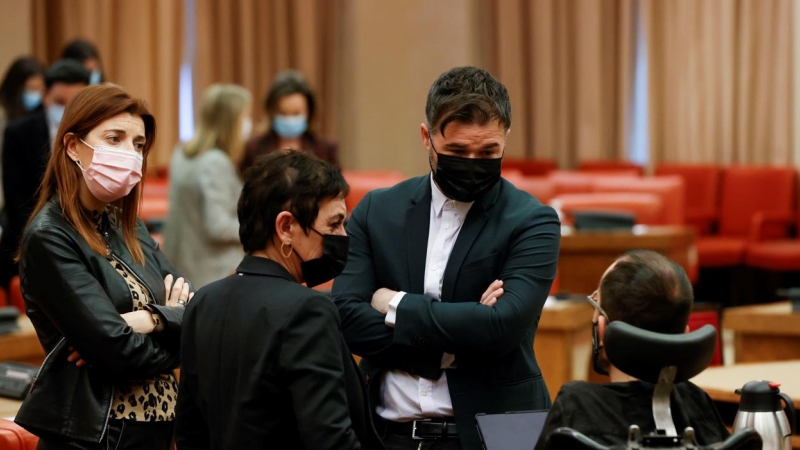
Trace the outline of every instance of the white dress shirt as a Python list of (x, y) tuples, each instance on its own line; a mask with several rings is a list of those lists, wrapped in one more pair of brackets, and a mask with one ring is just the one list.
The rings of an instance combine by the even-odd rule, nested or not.
[[(430, 380), (398, 370), (386, 371), (383, 376), (379, 401), (376, 411), (379, 416), (387, 420), (402, 422), (428, 417), (446, 417), (453, 416), (453, 410), (446, 375), (444, 371), (438, 380)], [(440, 191), (431, 177), (432, 198), (424, 282), (424, 294), (440, 301), (444, 273), (449, 257), (468, 212), (473, 202), (460, 202), (449, 199)], [(385, 322), (393, 327), (395, 323), (397, 307), (406, 292), (399, 292), (390, 302)], [(443, 353), (442, 368), (450, 368), (455, 359), (454, 355)]]

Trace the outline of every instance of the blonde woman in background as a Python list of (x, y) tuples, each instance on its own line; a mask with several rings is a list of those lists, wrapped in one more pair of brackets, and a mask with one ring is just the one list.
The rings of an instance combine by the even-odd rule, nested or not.
[(237, 204), (242, 186), (236, 167), (241, 157), (245, 141), (249, 135), (252, 125), (250, 114), (251, 94), (241, 86), (217, 84), (212, 86), (205, 92), (195, 136), (188, 142), (180, 146), (174, 153), (170, 168), (170, 207), (164, 234), (164, 252), (172, 263), (198, 288), (217, 280), (233, 272), (244, 255), (239, 239), (239, 224), (237, 214)]

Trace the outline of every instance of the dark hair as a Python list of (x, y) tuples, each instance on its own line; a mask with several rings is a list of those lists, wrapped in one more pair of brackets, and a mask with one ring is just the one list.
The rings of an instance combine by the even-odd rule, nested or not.
[(22, 94), (25, 84), (30, 77), (35, 76), (44, 76), (44, 66), (36, 59), (32, 57), (20, 57), (13, 62), (6, 73), (0, 86), (0, 104), (6, 112), (8, 122), (24, 115), (26, 112), (22, 103)]
[(48, 90), (57, 82), (68, 84), (81, 84), (88, 85), (90, 80), (90, 73), (82, 64), (75, 60), (69, 59), (63, 59), (54, 63), (45, 73), (45, 84)]
[(431, 134), (438, 128), (444, 135), (444, 129), (449, 123), (454, 121), (462, 123), (484, 125), (491, 121), (496, 120), (507, 130), (511, 127), (511, 107), (507, 90), (504, 85), (497, 80), (488, 71), (475, 67), (468, 66), (454, 68), (444, 73), (433, 83), (427, 96), (426, 109), (426, 117)]
[(82, 63), (89, 59), (95, 59), (100, 60), (99, 54), (97, 48), (92, 43), (85, 39), (79, 38), (74, 40), (65, 46), (62, 50), (61, 59), (69, 59), (76, 60)]
[(265, 249), (276, 232), (275, 223), (278, 214), (283, 211), (290, 211), (307, 234), (317, 217), (320, 203), (326, 199), (343, 198), (349, 193), (349, 187), (341, 173), (336, 167), (312, 155), (300, 151), (284, 150), (271, 153), (255, 162), (244, 174), (244, 186), (238, 202), (239, 236), (245, 252), (250, 253)]
[(658, 253), (647, 250), (634, 250), (626, 253), (618, 259), (613, 267), (603, 278), (600, 285), (600, 295), (601, 305), (608, 315), (609, 321), (620, 320), (642, 329), (660, 333), (679, 334), (684, 332), (687, 325), (693, 302), (693, 293), (691, 284), (683, 268), (672, 260)]
[(303, 76), (300, 72), (293, 70), (287, 70), (278, 73), (275, 78), (267, 94), (264, 105), (266, 111), (270, 116), (274, 115), (280, 99), (289, 95), (298, 93), (304, 95), (306, 99), (308, 108), (308, 122), (310, 123), (314, 117), (315, 107), (315, 100), (313, 92)]

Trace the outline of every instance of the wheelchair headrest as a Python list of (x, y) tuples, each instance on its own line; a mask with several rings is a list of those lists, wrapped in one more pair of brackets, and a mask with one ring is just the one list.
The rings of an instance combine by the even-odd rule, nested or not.
[(668, 366), (678, 367), (674, 383), (686, 381), (703, 371), (712, 359), (716, 342), (716, 331), (712, 325), (706, 325), (692, 333), (676, 334), (662, 334), (641, 329), (621, 321), (613, 321), (608, 325), (604, 338), (604, 346), (609, 362), (623, 372), (640, 380), (657, 384), (661, 369)]

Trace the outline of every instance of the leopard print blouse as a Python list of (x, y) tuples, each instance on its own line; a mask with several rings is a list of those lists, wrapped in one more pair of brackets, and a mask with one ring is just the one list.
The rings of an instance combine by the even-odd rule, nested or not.
[[(130, 381), (126, 384), (115, 386), (112, 408), (109, 417), (113, 419), (146, 422), (173, 421), (175, 417), (175, 408), (177, 401), (177, 392), (178, 382), (173, 373), (159, 375), (153, 379)], [(148, 289), (113, 256), (109, 250), (106, 258), (120, 276), (124, 278), (130, 290), (133, 303), (133, 311), (143, 310), (149, 304), (154, 302), (149, 293)], [(93, 216), (100, 234), (104, 223), (116, 224), (116, 212), (109, 207), (104, 213), (94, 212)], [(164, 325), (159, 315), (153, 314), (156, 327), (154, 333), (163, 330)]]
[[(158, 421), (173, 421), (175, 416), (175, 408), (177, 400), (177, 391), (178, 383), (173, 373), (159, 375), (154, 379), (131, 381), (126, 385), (119, 385), (115, 387), (114, 400), (111, 411), (110, 418), (137, 421), (153, 422)], [(109, 257), (109, 262), (126, 281), (131, 292), (134, 311), (145, 309), (145, 306), (153, 301), (146, 289), (133, 274), (128, 273), (126, 268), (112, 257)], [(157, 324), (157, 328), (161, 326), (158, 316), (154, 315)]]

